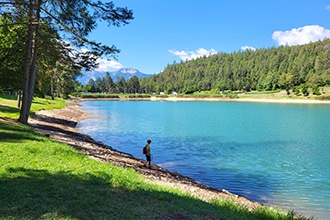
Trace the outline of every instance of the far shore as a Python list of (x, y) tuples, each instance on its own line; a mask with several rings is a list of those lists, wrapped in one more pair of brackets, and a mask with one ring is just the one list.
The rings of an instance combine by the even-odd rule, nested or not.
[(116, 100), (139, 101), (147, 100), (156, 101), (212, 101), (216, 102), (217, 101), (222, 102), (220, 101), (227, 102), (245, 102), (268, 103), (291, 104), (330, 104), (330, 100), (320, 100), (304, 98), (296, 98), (298, 99), (292, 98), (244, 98), (246, 97), (240, 98), (234, 98), (212, 97), (187, 97), (177, 96), (163, 97), (159, 97), (151, 96), (153, 97), (140, 98), (142, 97), (134, 98), (128, 98), (124, 97), (116, 98), (105, 98), (107, 97), (101, 98), (92, 97), (90, 98), (78, 98), (79, 101), (96, 100)]

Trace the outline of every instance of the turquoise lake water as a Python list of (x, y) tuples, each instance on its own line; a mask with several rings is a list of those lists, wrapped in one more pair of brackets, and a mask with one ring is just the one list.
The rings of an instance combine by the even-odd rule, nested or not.
[(330, 219), (330, 104), (277, 104), (261, 103), (188, 101), (184, 102), (158, 101), (86, 101), (81, 103), (83, 108), (91, 117), (79, 123), (77, 127), (79, 131), (118, 150), (123, 151), (143, 159), (142, 149), (148, 139), (152, 139), (151, 148), (154, 163), (168, 169), (190, 177), (204, 184), (220, 189), (224, 189), (247, 198), (264, 204), (276, 206), (322, 219)]

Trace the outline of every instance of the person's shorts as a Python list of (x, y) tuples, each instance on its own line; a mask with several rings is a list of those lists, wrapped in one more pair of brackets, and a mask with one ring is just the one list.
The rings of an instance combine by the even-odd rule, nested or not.
[(146, 160), (150, 162), (151, 160), (151, 156), (150, 155), (146, 155)]

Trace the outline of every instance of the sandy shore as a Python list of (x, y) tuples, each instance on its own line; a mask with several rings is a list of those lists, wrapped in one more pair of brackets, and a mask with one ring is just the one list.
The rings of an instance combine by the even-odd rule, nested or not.
[(144, 175), (147, 181), (167, 187), (179, 189), (187, 193), (206, 201), (210, 201), (214, 199), (226, 199), (231, 200), (251, 210), (262, 205), (260, 204), (249, 200), (241, 196), (233, 194), (224, 189), (220, 190), (202, 184), (188, 177), (168, 170), (153, 164), (151, 168), (146, 168), (144, 165), (144, 160), (135, 157), (131, 155), (117, 150), (100, 142), (94, 140), (89, 136), (78, 133), (75, 128), (77, 123), (83, 119), (87, 118), (87, 114), (80, 108), (79, 101), (75, 100), (67, 100), (68, 104), (66, 108), (47, 111), (42, 110), (36, 113), (36, 117), (29, 119), (29, 123), (33, 130), (36, 132), (49, 137), (55, 141), (65, 143), (92, 158), (104, 162), (111, 163), (116, 166), (123, 167), (129, 167)]
[(151, 98), (151, 100), (158, 100), (179, 101), (223, 101), (236, 102), (240, 102), (269, 103), (273, 103), (294, 104), (330, 104), (330, 100), (325, 100), (305, 99), (300, 99), (280, 98), (243, 98), (215, 98), (193, 98), (186, 97), (188, 98), (182, 97), (169, 97), (167, 98)]
[(274, 103), (291, 104), (330, 104), (330, 100), (322, 100), (304, 99), (266, 99), (268, 98), (262, 99), (244, 98), (239, 98), (241, 99), (236, 99), (236, 101), (241, 102), (253, 102), (270, 103)]

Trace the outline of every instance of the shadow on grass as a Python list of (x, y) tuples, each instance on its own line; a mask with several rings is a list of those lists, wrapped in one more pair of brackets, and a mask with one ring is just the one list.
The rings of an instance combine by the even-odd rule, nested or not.
[(256, 216), (246, 210), (231, 210), (231, 208), (226, 206), (221, 207), (198, 200), (173, 194), (167, 192), (147, 190), (138, 187), (133, 192), (123, 187), (117, 187), (111, 184), (112, 176), (107, 173), (99, 173), (102, 178), (86, 173), (75, 175), (71, 173), (61, 172), (53, 174), (43, 170), (36, 170), (21, 168), (8, 168), (7, 173), (15, 173), (16, 178), (0, 177), (0, 218), (31, 219), (63, 218), (76, 219), (264, 219), (268, 216)]
[(17, 100), (17, 95), (0, 95), (1, 98), (12, 100)]
[[(0, 117), (0, 141), (3, 142), (19, 142), (22, 140), (26, 140), (26, 139), (35, 141), (40, 139), (40, 136), (36, 135), (34, 135), (31, 132), (29, 127), (25, 127), (19, 123), (15, 124), (13, 123), (17, 123), (13, 120)], [(43, 116), (38, 116), (34, 119), (41, 121), (42, 122), (49, 122), (53, 125), (63, 125), (74, 128), (76, 126), (76, 122), (68, 120), (59, 119), (51, 117)], [(30, 125), (36, 129), (40, 128), (47, 129), (45, 130), (59, 132), (68, 134), (69, 135), (74, 133), (62, 129), (55, 126), (40, 125), (36, 124), (37, 125)]]
[(18, 108), (5, 106), (0, 104), (0, 112), (4, 112), (2, 113), (6, 114), (10, 113), (8, 114), (19, 113), (20, 111), (20, 109)]
[(15, 120), (3, 118), (0, 118), (0, 142), (11, 142), (9, 143), (18, 142), (22, 142), (26, 140), (28, 140), (39, 141), (41, 137), (32, 133), (30, 128), (19, 123), (15, 122)]

